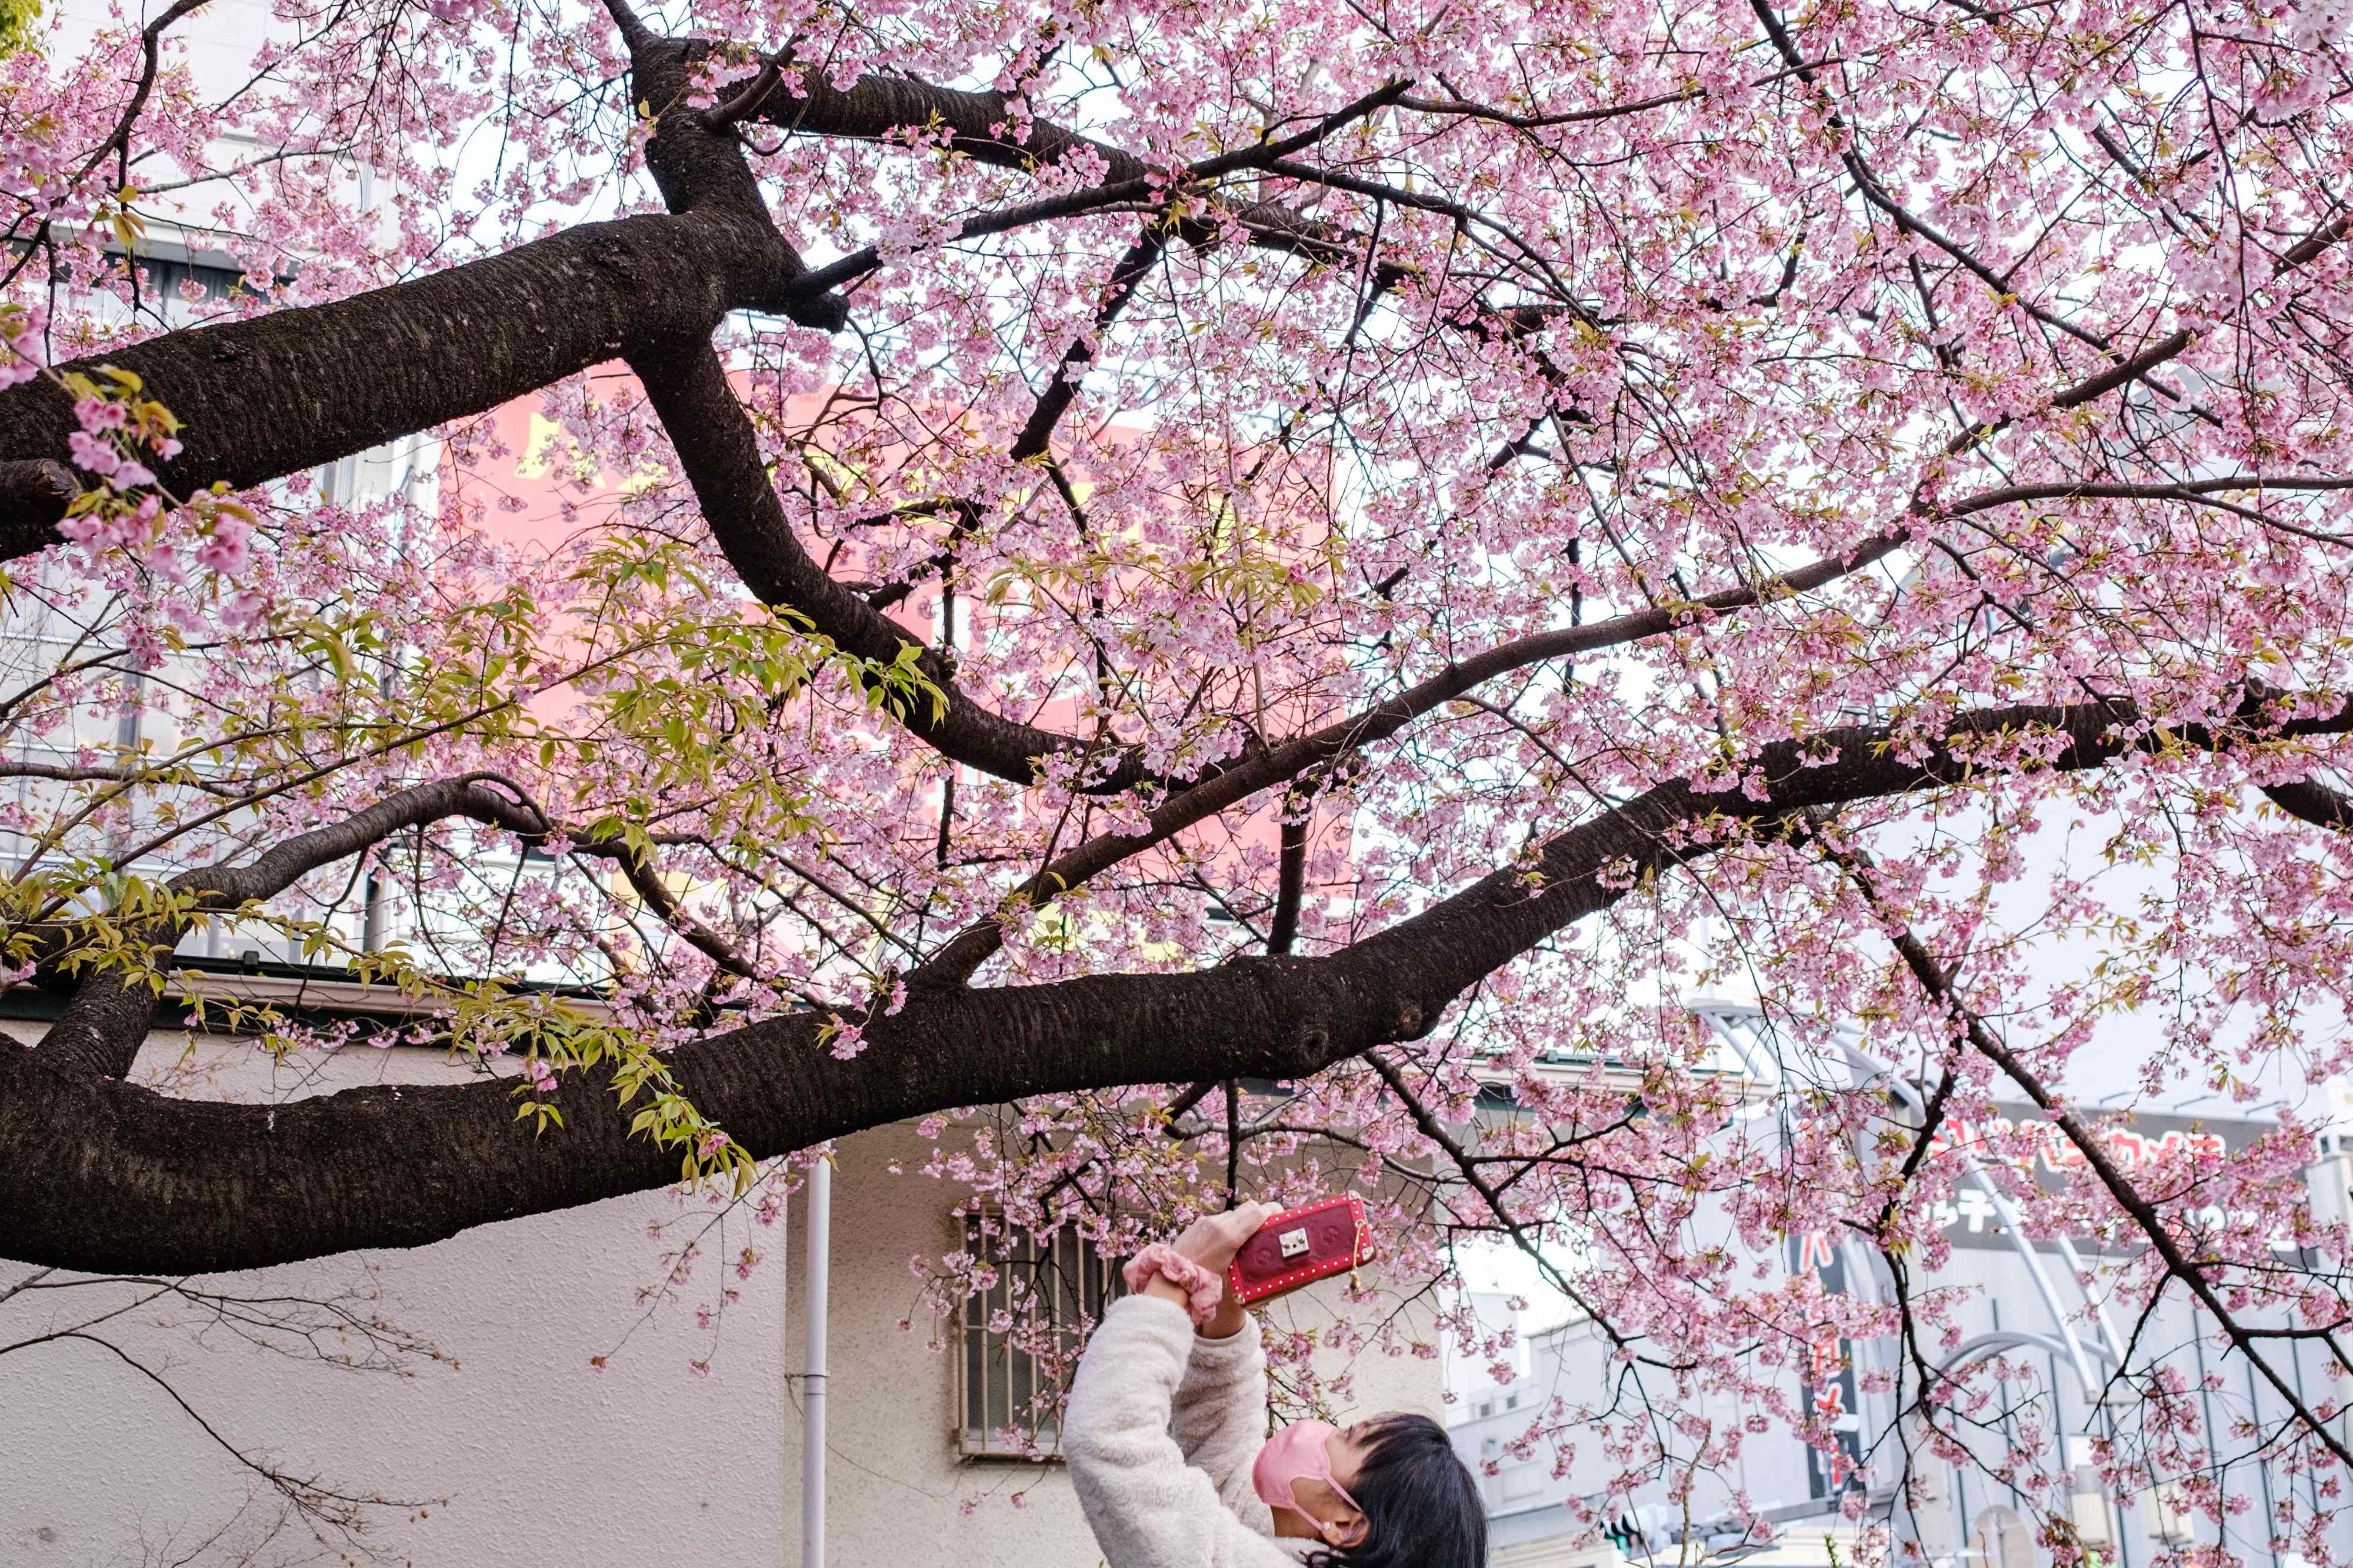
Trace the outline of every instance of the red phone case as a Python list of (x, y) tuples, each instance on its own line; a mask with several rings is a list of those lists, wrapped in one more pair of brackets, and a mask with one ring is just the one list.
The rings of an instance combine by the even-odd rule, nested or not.
[(1373, 1258), (1376, 1252), (1362, 1201), (1353, 1195), (1325, 1199), (1276, 1215), (1241, 1246), (1229, 1267), (1227, 1284), (1233, 1298), (1247, 1306), (1354, 1268)]

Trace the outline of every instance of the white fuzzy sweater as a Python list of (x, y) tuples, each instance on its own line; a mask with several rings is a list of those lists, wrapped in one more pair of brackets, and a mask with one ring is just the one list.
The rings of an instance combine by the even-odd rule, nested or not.
[(1112, 1302), (1077, 1368), (1061, 1428), (1062, 1448), (1077, 1494), (1108, 1568), (1294, 1568), (1314, 1542), (1274, 1539), (1271, 1510), (1253, 1491), (1250, 1468), (1265, 1438), (1266, 1385), (1263, 1352), (1251, 1328), (1225, 1340), (1200, 1339), (1181, 1306), (1154, 1297), (1134, 1296)]

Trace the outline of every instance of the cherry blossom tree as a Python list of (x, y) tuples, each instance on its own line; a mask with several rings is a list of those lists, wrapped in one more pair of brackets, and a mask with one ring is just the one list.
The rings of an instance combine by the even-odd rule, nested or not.
[[(1823, 1332), (1898, 1347), (1876, 1377), (1900, 1410), (1873, 1451), (1978, 1455), (2078, 1551), (2004, 1363), (1954, 1369), (1936, 1209), (1965, 1175), (1957, 1128), (2004, 1099), (2040, 1105), (2074, 1153), (2060, 1191), (2000, 1170), (2031, 1229), (2106, 1239), (2124, 1316), (2184, 1299), (2291, 1415), (2213, 1431), (2159, 1350), (2135, 1336), (2114, 1367), (2108, 1480), (2182, 1478), (2220, 1519), (2234, 1464), (2308, 1477), (2264, 1528), (2319, 1563), (2352, 1456), (2334, 1394), (2298, 1380), (2299, 1353), (2344, 1368), (2346, 1237), (2303, 1202), (2316, 1129), (2292, 1115), (2254, 1150), (2126, 1169), (2069, 1086), (2138, 1018), (2125, 1080), (2240, 1095), (2336, 1074), (2353, 943), (2348, 363), (2346, 14), (2321, 0), (1597, 4), (703, 4), (670, 16), (519, 0), (286, 0), (247, 80), (204, 91), (177, 50), (201, 0), (179, 0), (70, 58), (35, 40), (0, 60), (1, 519), (13, 612), (66, 630), (0, 703), (19, 790), (5, 905), (13, 972), (69, 998), (38, 1047), (0, 1053), (0, 1254), (58, 1268), (172, 1276), (433, 1241), (474, 1225), (688, 1179), (766, 1191), (773, 1159), (915, 1117), (994, 1224), (1112, 1247), (1233, 1192), (1360, 1180), (1386, 1203), (1396, 1280), (1434, 1279), (1463, 1237), (1517, 1243), (1609, 1337), (1621, 1378), (1531, 1423), (1531, 1444), (1596, 1429), (1627, 1484), (1720, 1466), (1776, 1423), (1829, 1442), (1792, 1378)], [(234, 921), (432, 1002), (434, 1037), (485, 1063), (476, 1082), (225, 1106), (132, 1080), (174, 946)], [(317, 494), (311, 469), (427, 431), (454, 476), (495, 451), (490, 411), (533, 396), (572, 458), (561, 549), (514, 549), (480, 486), (364, 502)], [(1785, 1053), (1770, 1079), (1724, 1072), (1680, 994), (1751, 984)], [(1791, 1237), (1856, 1240), (1890, 1287), (1874, 1305), (1757, 1271)], [(165, 220), (246, 266), (227, 300), (164, 300), (140, 248)], [(167, 718), (169, 742), (89, 744), (90, 715)], [(602, 987), (610, 1018), (515, 982), (539, 965)], [(409, 911), (400, 941), (375, 942), (357, 911), (385, 888)], [(1857, 1074), (1832, 1046), (1850, 1023), (1884, 1069)], [(340, 1042), (244, 1017), (280, 1050)], [(1362, 1335), (1411, 1336), (1367, 1295)]]

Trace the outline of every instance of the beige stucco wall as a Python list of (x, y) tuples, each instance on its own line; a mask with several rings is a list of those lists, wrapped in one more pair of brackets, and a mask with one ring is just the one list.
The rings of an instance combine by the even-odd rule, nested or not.
[[(373, 1543), (390, 1562), (427, 1568), (798, 1563), (799, 1468), (800, 1217), (797, 1202), (784, 1228), (732, 1231), (769, 1249), (728, 1310), (709, 1377), (688, 1369), (715, 1343), (693, 1321), (717, 1259), (671, 1304), (648, 1314), (637, 1293), (661, 1271), (648, 1224), (681, 1214), (670, 1194), (649, 1194), (479, 1229), (422, 1249), (330, 1258), (234, 1282), (319, 1295), (363, 1283), (377, 1292), (375, 1310), (443, 1352), (407, 1378), (344, 1373), (135, 1318), (114, 1330), (235, 1441), (357, 1489), (423, 1504), (383, 1516)], [(829, 1511), (836, 1568), (1039, 1568), (1099, 1561), (1059, 1467), (964, 1462), (955, 1455), (953, 1340), (918, 1311), (911, 1331), (896, 1327), (918, 1304), (908, 1258), (949, 1247), (954, 1189), (887, 1163), (919, 1164), (913, 1130), (894, 1127), (844, 1141), (835, 1188)], [(236, 1510), (250, 1480), (157, 1390), (95, 1346), (70, 1342), (0, 1356), (0, 1562), (11, 1568), (87, 1568), (172, 1560)], [(434, 1081), (461, 1071), (430, 1052), (353, 1050), (301, 1068), (311, 1092), (365, 1080)], [(1437, 1363), (1369, 1355), (1356, 1369), (1361, 1409), (1439, 1408)], [(215, 1092), (240, 1097), (292, 1090), (294, 1078), (243, 1047), (205, 1047)], [(66, 1303), (31, 1291), (0, 1302), (0, 1345), (39, 1329)], [(142, 1069), (177, 1058), (185, 1041), (159, 1036)], [(262, 1563), (317, 1560), (297, 1537)], [(0, 1262), (0, 1293), (27, 1270)], [(1290, 1309), (1313, 1321), (1318, 1304), (1298, 1298)]]
[[(375, 1311), (434, 1344), (448, 1360), (417, 1362), (413, 1377), (351, 1373), (257, 1351), (231, 1336), (157, 1325), (148, 1311), (111, 1328), (234, 1441), (350, 1489), (422, 1504), (384, 1514), (371, 1541), (388, 1562), (425, 1568), (784, 1562), (792, 1507), (778, 1437), (787, 1413), (780, 1355), (784, 1270), (759, 1270), (729, 1314), (713, 1376), (693, 1376), (687, 1363), (709, 1345), (687, 1302), (638, 1322), (638, 1287), (662, 1275), (647, 1224), (679, 1212), (668, 1195), (651, 1193), (477, 1229), (420, 1250), (346, 1256), (216, 1281), (227, 1288), (325, 1295), (357, 1285), (375, 1289)], [(253, 1480), (145, 1380), (92, 1344), (70, 1342), (0, 1356), (0, 1563), (10, 1568), (93, 1568), (176, 1560), (237, 1510)], [(364, 1080), (421, 1081), (457, 1071), (436, 1053), (360, 1049), (308, 1064), (322, 1089)], [(244, 1098), (294, 1080), (248, 1047), (211, 1047), (216, 1093)], [(29, 1291), (0, 1304), (0, 1344), (52, 1321), (73, 1302)], [(336, 1561), (288, 1533), (258, 1562)], [(142, 1070), (175, 1058), (182, 1039), (160, 1036), (142, 1059)], [(27, 1271), (0, 1262), (0, 1292)], [(589, 1358), (619, 1349), (599, 1372)]]

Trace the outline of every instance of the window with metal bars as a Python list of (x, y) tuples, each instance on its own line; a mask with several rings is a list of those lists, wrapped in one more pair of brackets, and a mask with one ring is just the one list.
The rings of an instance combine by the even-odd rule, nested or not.
[(1092, 1243), (1068, 1230), (1043, 1243), (1025, 1235), (986, 1234), (980, 1215), (965, 1220), (965, 1249), (995, 1271), (992, 1286), (966, 1299), (960, 1321), (960, 1448), (967, 1458), (1014, 1458), (1055, 1448), (1060, 1390), (1049, 1362), (1068, 1367), (1108, 1302), (1123, 1292), (1117, 1266), (1099, 1254)]

